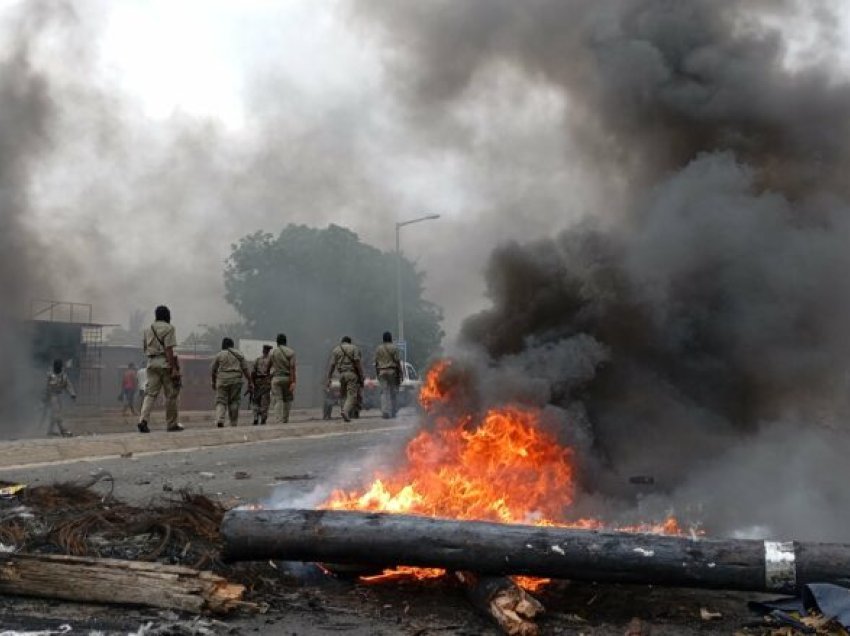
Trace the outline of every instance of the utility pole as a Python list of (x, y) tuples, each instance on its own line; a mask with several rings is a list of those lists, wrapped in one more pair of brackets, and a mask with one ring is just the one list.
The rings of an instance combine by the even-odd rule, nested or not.
[(396, 222), (396, 262), (397, 294), (397, 318), (398, 324), (397, 343), (404, 345), (405, 361), (407, 357), (407, 350), (404, 331), (404, 309), (403, 298), (402, 275), (402, 257), (400, 241), (400, 228), (413, 224), (425, 221), (440, 219), (440, 214), (431, 214), (401, 222)]

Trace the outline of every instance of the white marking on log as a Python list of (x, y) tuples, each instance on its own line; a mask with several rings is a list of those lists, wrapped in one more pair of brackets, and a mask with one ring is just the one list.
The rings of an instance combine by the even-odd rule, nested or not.
[(765, 559), (765, 577), (766, 589), (773, 591), (782, 591), (788, 592), (796, 590), (796, 558), (794, 542), (786, 542), (764, 541)]
[(565, 553), (563, 549), (559, 546), (558, 545), (554, 545), (550, 547), (552, 551), (557, 553), (563, 556)]
[(524, 546), (528, 549), (533, 549), (533, 546), (531, 544), (527, 544)]
[(645, 557), (650, 558), (648, 557), (653, 557), (655, 553), (654, 552), (653, 550), (646, 549), (644, 548), (638, 547), (633, 549), (634, 552), (640, 554)]
[(708, 569), (709, 568), (712, 569), (716, 567), (716, 563), (712, 562), (711, 562), (707, 564)]

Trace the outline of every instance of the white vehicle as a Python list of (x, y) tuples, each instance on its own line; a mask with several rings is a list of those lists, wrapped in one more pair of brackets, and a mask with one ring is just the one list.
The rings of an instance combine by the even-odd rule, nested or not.
[(399, 388), (399, 407), (408, 406), (417, 402), (419, 392), (422, 382), (419, 376), (418, 372), (412, 364), (408, 362), (404, 362), (402, 366), (404, 374), (404, 377)]
[[(421, 383), (418, 371), (410, 362), (402, 362), (403, 378), (399, 387), (398, 404), (400, 408), (416, 404)], [(376, 378), (367, 375), (364, 381), (361, 397), (361, 411), (380, 407), (380, 386)], [(323, 410), (324, 419), (330, 419), (333, 406), (340, 403), (340, 384), (338, 378), (334, 378), (326, 392)]]

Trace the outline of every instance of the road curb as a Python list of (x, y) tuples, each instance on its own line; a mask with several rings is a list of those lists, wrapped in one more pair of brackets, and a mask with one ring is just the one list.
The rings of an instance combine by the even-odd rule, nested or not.
[(394, 429), (384, 420), (378, 419), (373, 422), (360, 420), (355, 424), (347, 424), (340, 422), (314, 422), (298, 424), (186, 430), (178, 433), (153, 432), (149, 434), (131, 433), (109, 434), (70, 438), (41, 439), (0, 442), (0, 469), (41, 464), (88, 459), (213, 447), (330, 434), (358, 433)]

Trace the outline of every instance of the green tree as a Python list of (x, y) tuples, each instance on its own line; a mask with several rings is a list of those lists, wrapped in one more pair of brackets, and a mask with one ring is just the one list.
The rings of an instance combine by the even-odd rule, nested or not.
[[(243, 318), (248, 329), (255, 337), (268, 338), (281, 331), (287, 334), (290, 344), (322, 364), (331, 347), (343, 336), (350, 335), (355, 341), (368, 348), (377, 343), (385, 330), (396, 331), (396, 256), (394, 252), (383, 252), (362, 242), (353, 231), (334, 225), (321, 229), (289, 224), (276, 238), (271, 234), (259, 232), (244, 237), (233, 247), (225, 269), (226, 297)], [(438, 350), (443, 336), (441, 308), (422, 298), (424, 275), (410, 260), (402, 259), (402, 285), (405, 307), (405, 328), (409, 359), (419, 367)]]

